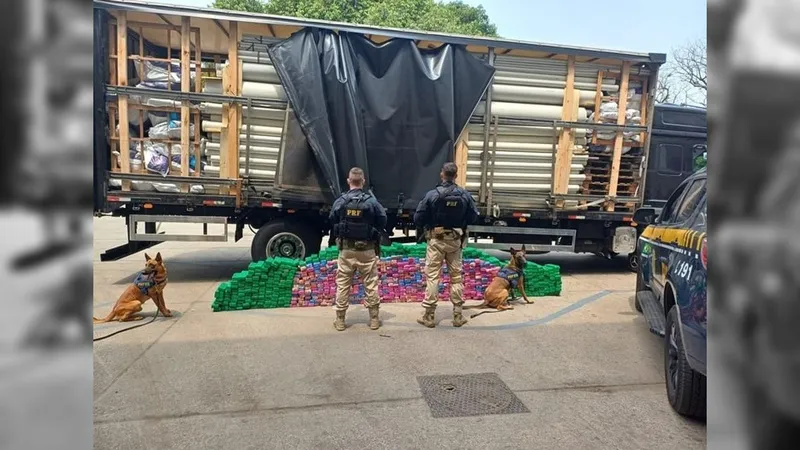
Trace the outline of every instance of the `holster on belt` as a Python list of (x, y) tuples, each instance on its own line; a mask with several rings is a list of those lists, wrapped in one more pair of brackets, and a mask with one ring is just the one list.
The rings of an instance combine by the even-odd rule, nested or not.
[(375, 248), (379, 251), (379, 243), (363, 240), (356, 240), (342, 239), (340, 244), (340, 248), (347, 250), (363, 251)]
[(446, 235), (446, 231), (448, 231), (443, 227), (433, 227), (429, 232), (429, 238), (442, 239), (444, 239)]

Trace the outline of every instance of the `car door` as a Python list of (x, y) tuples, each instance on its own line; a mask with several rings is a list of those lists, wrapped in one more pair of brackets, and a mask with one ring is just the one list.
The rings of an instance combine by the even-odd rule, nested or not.
[(703, 191), (703, 198), (694, 209), (688, 224), (690, 232), (685, 251), (675, 255), (675, 261), (669, 275), (669, 282), (674, 286), (676, 293), (676, 300), (679, 310), (682, 329), (684, 346), (691, 366), (702, 373), (706, 374), (707, 310), (706, 236), (707, 224), (707, 193)]
[(657, 238), (656, 248), (657, 260), (657, 269), (654, 273), (654, 279), (664, 288), (672, 270), (680, 270), (682, 275), (685, 267), (675, 267), (693, 245), (695, 234), (690, 227), (697, 209), (705, 197), (706, 191), (706, 177), (690, 178), (686, 183), (681, 196), (676, 202), (676, 207), (670, 211), (670, 215), (661, 222), (662, 231)]
[(662, 267), (662, 262), (668, 257), (668, 253), (663, 246), (663, 236), (672, 225), (677, 208), (689, 182), (684, 182), (673, 192), (667, 201), (655, 223), (649, 226), (642, 235), (642, 237), (649, 247), (649, 251), (642, 253), (647, 258), (640, 263), (647, 264), (650, 272), (650, 286), (660, 297), (663, 291), (664, 283), (664, 276), (666, 267)]

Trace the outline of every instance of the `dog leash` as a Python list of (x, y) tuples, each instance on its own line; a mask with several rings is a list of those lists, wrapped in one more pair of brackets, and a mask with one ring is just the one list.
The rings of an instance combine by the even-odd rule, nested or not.
[(93, 342), (100, 341), (111, 337), (118, 334), (138, 328), (139, 328), (152, 323), (155, 321), (159, 314), (157, 309), (156, 312), (152, 319), (148, 322), (143, 323), (120, 330), (114, 332), (104, 336), (96, 338), (93, 338)]

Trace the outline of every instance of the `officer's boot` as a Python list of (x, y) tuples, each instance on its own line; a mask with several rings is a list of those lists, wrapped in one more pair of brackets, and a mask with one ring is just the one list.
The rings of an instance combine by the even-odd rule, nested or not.
[(418, 323), (425, 326), (429, 328), (434, 328), (436, 324), (434, 320), (435, 316), (435, 311), (436, 307), (434, 306), (432, 307), (426, 307), (423, 316), (417, 320)]
[(343, 331), (346, 329), (345, 322), (346, 310), (337, 310), (336, 313), (336, 319), (333, 324), (334, 324), (335, 329), (338, 331)]
[(377, 330), (380, 328), (379, 311), (379, 306), (368, 307), (370, 319), (369, 324), (369, 328), (372, 330)]
[(460, 327), (466, 324), (469, 321), (463, 317), (462, 310), (462, 306), (454, 306), (453, 315), (453, 319), (452, 323), (454, 327)]

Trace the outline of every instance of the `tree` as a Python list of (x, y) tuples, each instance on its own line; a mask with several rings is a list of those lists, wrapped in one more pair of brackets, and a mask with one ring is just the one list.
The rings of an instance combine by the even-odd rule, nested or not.
[(208, 7), (219, 9), (234, 10), (239, 11), (259, 13), (265, 13), (265, 4), (260, 0), (216, 0)]
[(496, 25), (491, 23), (485, 9), (481, 6), (473, 7), (459, 0), (444, 3), (434, 0), (269, 0), (265, 2), (258, 0), (217, 0), (210, 6), (215, 8), (272, 14), (377, 26), (484, 36), (497, 36)]
[(673, 52), (673, 56), (675, 61), (675, 70), (681, 81), (698, 90), (702, 91), (704, 98), (707, 91), (707, 50), (705, 40), (696, 40), (680, 48)]
[(660, 103), (674, 103), (697, 104), (707, 106), (707, 69), (706, 42), (702, 40), (695, 40), (675, 49), (671, 53), (671, 57), (665, 65), (660, 69), (658, 85), (655, 96), (655, 100)]

